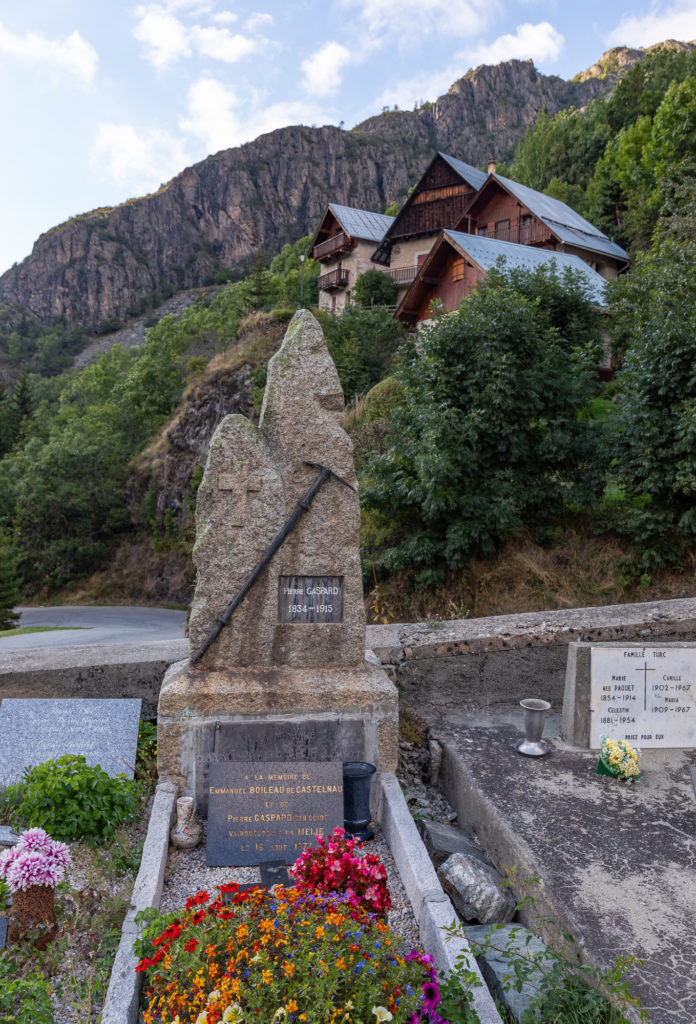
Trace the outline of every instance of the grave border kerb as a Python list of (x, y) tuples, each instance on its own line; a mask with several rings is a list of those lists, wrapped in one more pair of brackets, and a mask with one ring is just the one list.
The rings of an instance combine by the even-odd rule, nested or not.
[[(462, 953), (467, 958), (469, 968), (481, 978), (481, 986), (472, 990), (474, 1007), (482, 1024), (502, 1024), (502, 1020), (477, 965), (468, 943), (463, 936), (449, 941), (443, 930), (458, 919), (449, 897), (444, 893), (394, 774), (381, 773), (377, 798), (377, 817), (395, 862), (419, 927), (420, 939), (425, 951), (433, 956), (435, 965), (441, 973), (449, 973)], [(101, 1024), (137, 1024), (142, 975), (134, 973), (138, 959), (133, 952), (133, 944), (142, 931), (135, 921), (136, 913), (148, 907), (159, 907), (169, 847), (169, 830), (174, 819), (178, 790), (172, 782), (164, 781), (157, 786), (139, 870), (134, 887), (130, 908), (126, 916), (101, 1016)]]

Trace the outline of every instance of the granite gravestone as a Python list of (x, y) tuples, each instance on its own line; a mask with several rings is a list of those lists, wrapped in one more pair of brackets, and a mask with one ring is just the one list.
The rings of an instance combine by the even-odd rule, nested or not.
[(105, 772), (113, 777), (121, 773), (133, 779), (140, 717), (141, 703), (140, 699), (3, 699), (0, 712), (0, 787), (20, 781), (24, 769), (68, 754), (83, 755), (90, 766), (100, 765)]
[(696, 748), (696, 644), (657, 644), (643, 645), (614, 643), (602, 645), (571, 643), (569, 649), (561, 729), (563, 737), (573, 745), (599, 749), (603, 735), (626, 740), (641, 748)]
[(343, 791), (342, 764), (335, 762), (298, 764), (294, 762), (266, 763), (221, 762), (211, 765), (208, 802), (207, 865), (212, 866), (257, 864), (266, 861), (293, 863), (318, 834), (328, 834), (343, 823)]
[[(221, 762), (249, 762), (366, 760), (389, 772), (396, 768), (398, 723), (397, 691), (381, 668), (365, 661), (365, 618), (359, 550), (360, 514), (352, 444), (343, 427), (344, 404), (338, 376), (318, 322), (306, 311), (298, 312), (289, 326), (283, 345), (271, 361), (259, 427), (240, 416), (225, 417), (214, 434), (197, 500), (194, 557), (198, 575), (189, 628), (192, 659), (172, 666), (164, 677), (158, 709), (158, 765), (160, 777), (173, 779), (184, 792), (195, 797), (198, 814), (206, 814), (210, 771)], [(217, 622), (261, 563), (262, 570), (218, 636), (199, 657)], [(296, 513), (298, 520), (267, 563), (261, 561)], [(319, 482), (311, 503), (305, 496)]]

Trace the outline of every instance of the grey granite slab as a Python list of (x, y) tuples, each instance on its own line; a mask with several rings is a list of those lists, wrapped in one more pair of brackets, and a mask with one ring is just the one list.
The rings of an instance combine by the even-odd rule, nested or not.
[(140, 699), (4, 699), (0, 708), (0, 785), (8, 785), (20, 780), (25, 769), (68, 754), (83, 755), (90, 766), (100, 765), (112, 778), (121, 773), (132, 779), (136, 755), (141, 703)]

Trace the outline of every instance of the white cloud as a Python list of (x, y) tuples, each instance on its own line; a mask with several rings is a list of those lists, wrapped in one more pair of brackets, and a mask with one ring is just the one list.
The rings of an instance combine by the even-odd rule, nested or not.
[(298, 101), (281, 101), (264, 107), (261, 97), (256, 94), (241, 96), (211, 76), (204, 76), (191, 85), (188, 92), (186, 114), (178, 123), (182, 131), (200, 139), (209, 153), (250, 141), (259, 135), (287, 125), (319, 123), (323, 118), (320, 108), (312, 104)]
[(218, 23), (225, 24), (235, 23), (238, 19), (238, 15), (230, 11), (223, 11), (212, 15), (212, 20)]
[(96, 50), (76, 30), (64, 39), (50, 39), (38, 33), (28, 33), (22, 36), (12, 33), (0, 24), (0, 54), (51, 68), (56, 71), (67, 73), (85, 84), (92, 81), (96, 73), (99, 59)]
[(244, 24), (247, 31), (253, 32), (258, 29), (272, 27), (274, 24), (274, 19), (272, 15), (268, 13), (256, 13), (247, 18)]
[(191, 38), (199, 54), (230, 63), (235, 62), (252, 53), (258, 48), (258, 42), (239, 34), (231, 34), (227, 28), (207, 28), (199, 26), (194, 26), (191, 30)]
[(608, 46), (618, 45), (638, 47), (649, 46), (670, 39), (689, 41), (696, 39), (696, 0), (679, 0), (671, 5), (654, 4), (650, 14), (641, 16), (635, 15), (625, 16), (613, 30), (606, 36), (605, 40)]
[(373, 47), (384, 41), (385, 36), (411, 39), (433, 34), (464, 37), (478, 34), (485, 29), (501, 10), (501, 0), (341, 0), (343, 7), (355, 9), (365, 22), (372, 40), (367, 44)]
[(484, 64), (495, 64), (512, 59), (526, 60), (531, 59), (536, 63), (557, 60), (565, 41), (564, 37), (548, 22), (542, 22), (535, 25), (527, 23), (518, 26), (516, 32), (502, 35), (489, 44), (480, 46), (473, 50), (466, 52), (466, 56), (473, 66)]
[[(153, 3), (137, 7), (135, 13), (138, 20), (133, 32), (135, 38), (144, 44), (146, 58), (158, 69), (164, 68), (173, 61), (183, 57), (189, 57), (195, 52), (202, 56), (229, 63), (233, 63), (255, 52), (260, 45), (259, 41), (240, 34), (234, 34), (226, 27), (209, 27), (199, 24), (187, 26), (171, 12), (174, 0), (165, 0), (165, 4)], [(230, 12), (223, 12), (216, 19), (228, 22), (235, 20), (237, 16)]]
[(414, 105), (426, 101), (432, 101), (447, 92), (452, 83), (462, 76), (465, 69), (459, 62), (456, 66), (452, 65), (442, 68), (435, 72), (420, 74), (393, 84), (386, 89), (375, 99), (371, 113), (377, 113), (384, 106), (391, 107), (398, 106), (402, 109), (411, 109)]
[(351, 52), (339, 43), (329, 42), (322, 47), (302, 63), (302, 69), (304, 73), (303, 87), (312, 96), (325, 96), (336, 92), (341, 84), (341, 73), (344, 66), (351, 61)]
[(157, 68), (163, 68), (172, 61), (181, 57), (190, 55), (191, 48), (186, 27), (172, 14), (159, 4), (137, 7), (135, 13), (139, 20), (132, 32), (136, 39), (144, 44), (147, 59)]
[(138, 130), (131, 124), (104, 123), (99, 127), (90, 156), (90, 167), (103, 179), (114, 183), (121, 188), (129, 188), (136, 192), (144, 192), (157, 188), (161, 182), (166, 181), (179, 172), (191, 161), (185, 141), (159, 129)]

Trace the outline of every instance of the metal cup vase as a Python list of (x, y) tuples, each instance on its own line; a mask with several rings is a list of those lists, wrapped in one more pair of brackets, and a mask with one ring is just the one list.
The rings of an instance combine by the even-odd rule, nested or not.
[(545, 723), (545, 716), (551, 707), (550, 703), (544, 700), (533, 698), (528, 698), (519, 702), (524, 711), (525, 739), (515, 744), (515, 749), (522, 755), (536, 757), (544, 756), (550, 752), (549, 748), (541, 741)]
[(368, 828), (371, 820), (370, 803), (370, 791), (372, 775), (377, 771), (375, 765), (365, 762), (345, 762), (343, 766), (344, 825), (346, 832), (353, 835), (361, 841), (366, 841), (374, 838), (374, 832)]

